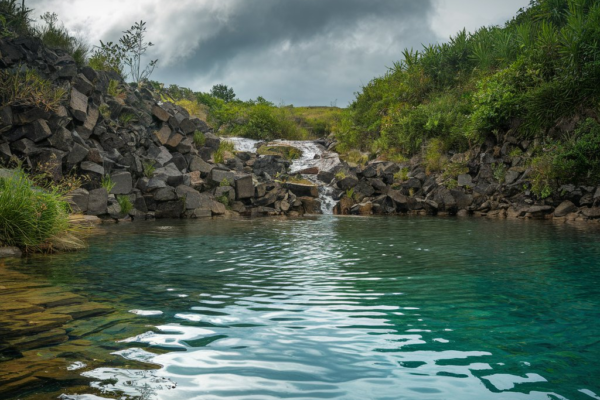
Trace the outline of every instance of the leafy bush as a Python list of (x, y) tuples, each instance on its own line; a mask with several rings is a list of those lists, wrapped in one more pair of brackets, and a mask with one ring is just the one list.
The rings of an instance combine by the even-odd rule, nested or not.
[(445, 149), (444, 144), (441, 140), (436, 138), (431, 140), (426, 146), (425, 151), (423, 163), (426, 168), (426, 172), (429, 174), (435, 172), (443, 170), (447, 162), (447, 159), (445, 155)]
[(22, 247), (35, 250), (54, 236), (65, 232), (69, 229), (68, 214), (69, 207), (60, 194), (53, 191), (47, 192), (34, 188), (31, 181), (22, 173), (18, 172), (11, 178), (0, 178), (0, 242), (6, 245)]
[(119, 87), (119, 82), (116, 80), (112, 80), (112, 78), (109, 82), (109, 86), (108, 87), (107, 92), (110, 96), (118, 98), (124, 98), (125, 96), (124, 92), (122, 91), (124, 90)]
[(56, 111), (60, 105), (62, 100), (66, 97), (66, 92), (64, 88), (53, 86), (49, 81), (42, 78), (36, 71), (30, 69), (26, 69), (21, 72), (15, 72), (7, 70), (0, 70), (0, 98), (3, 105), (27, 107), (37, 107), (49, 111)]

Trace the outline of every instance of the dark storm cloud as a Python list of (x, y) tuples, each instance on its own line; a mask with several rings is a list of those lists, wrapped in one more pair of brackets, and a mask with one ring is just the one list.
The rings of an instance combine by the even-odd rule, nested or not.
[(260, 95), (271, 100), (297, 104), (327, 104), (337, 99), (339, 105), (346, 105), (360, 87), (374, 77), (383, 73), (392, 62), (399, 59), (403, 48), (414, 47), (439, 40), (431, 26), (435, 0), (180, 0), (176, 1), (152, 0), (125, 1), (107, 0), (100, 2), (85, 0), (31, 0), (28, 4), (41, 10), (56, 10), (69, 29), (80, 31), (94, 44), (98, 39), (115, 40), (135, 21), (142, 19), (147, 22), (149, 39), (156, 44), (148, 55), (159, 60), (159, 67), (153, 75), (153, 79), (206, 91), (216, 83), (232, 85), (241, 99), (255, 98)]
[[(269, 96), (272, 100), (308, 104), (326, 104), (338, 98), (344, 106), (359, 87), (361, 81), (365, 83), (377, 74), (385, 72), (386, 65), (399, 58), (401, 49), (407, 46), (416, 46), (437, 39), (429, 26), (429, 17), (433, 8), (430, 1), (398, 0), (276, 0), (230, 1), (227, 8), (218, 10), (212, 17), (206, 18), (206, 8), (201, 8), (183, 18), (190, 38), (197, 32), (197, 42), (189, 41), (187, 45), (195, 50), (183, 57), (174, 55), (166, 68), (157, 71), (157, 76), (166, 81), (184, 85), (194, 82), (198, 89), (207, 90), (212, 84), (222, 81), (233, 86), (242, 97)], [(254, 79), (246, 73), (248, 68), (257, 71)]]

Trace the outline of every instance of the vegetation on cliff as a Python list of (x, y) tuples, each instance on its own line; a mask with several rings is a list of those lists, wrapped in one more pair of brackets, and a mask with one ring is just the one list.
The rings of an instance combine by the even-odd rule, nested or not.
[(600, 94), (600, 3), (594, 0), (534, 0), (527, 9), (523, 9), (503, 27), (484, 27), (473, 33), (461, 31), (446, 43), (426, 46), (420, 51), (406, 50), (402, 61), (397, 62), (385, 75), (374, 79), (362, 89), (345, 114), (337, 132), (340, 152), (356, 149), (395, 156), (427, 155), (427, 145), (436, 147), (436, 154), (450, 150), (463, 151), (486, 141), (500, 143), (508, 137), (536, 142), (529, 158), (534, 174), (534, 190), (542, 197), (547, 196), (561, 182), (583, 183), (598, 176), (600, 146), (598, 117)]

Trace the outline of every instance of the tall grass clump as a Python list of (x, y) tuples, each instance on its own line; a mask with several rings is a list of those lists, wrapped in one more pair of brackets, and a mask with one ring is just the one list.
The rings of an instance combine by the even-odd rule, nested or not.
[(62, 100), (66, 97), (66, 90), (62, 88), (53, 86), (51, 82), (41, 77), (35, 70), (29, 69), (22, 71), (18, 71), (0, 70), (0, 99), (2, 104), (6, 106), (37, 107), (49, 111), (56, 111), (60, 105)]
[(40, 38), (45, 45), (51, 48), (64, 50), (72, 56), (78, 66), (83, 66), (86, 64), (89, 48), (81, 38), (71, 35), (63, 24), (59, 22), (57, 14), (47, 12), (40, 17), (44, 24), (34, 28), (34, 35)]
[(55, 236), (69, 230), (68, 213), (69, 207), (60, 194), (55, 191), (44, 191), (34, 188), (31, 181), (21, 172), (16, 172), (12, 177), (0, 178), (0, 240), (2, 244), (34, 250), (41, 247)]

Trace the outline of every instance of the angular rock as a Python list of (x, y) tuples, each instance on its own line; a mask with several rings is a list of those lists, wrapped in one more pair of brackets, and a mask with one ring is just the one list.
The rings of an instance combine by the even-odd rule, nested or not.
[(51, 136), (52, 133), (46, 121), (44, 120), (38, 120), (33, 123), (33, 129), (28, 130), (25, 137), (31, 140), (35, 143), (39, 142)]
[(354, 187), (358, 184), (358, 178), (354, 176), (348, 176), (337, 182), (337, 187), (342, 190), (346, 190), (350, 189)]
[(89, 192), (83, 188), (79, 188), (69, 193), (68, 196), (69, 202), (74, 212), (84, 213), (88, 211), (89, 196), (90, 196)]
[(212, 182), (220, 184), (225, 180), (231, 184), (233, 184), (235, 179), (235, 175), (233, 172), (225, 170), (215, 168), (211, 170), (210, 175), (209, 177)]
[(114, 184), (114, 186), (110, 193), (117, 195), (122, 195), (131, 193), (133, 185), (132, 178), (131, 174), (126, 171), (115, 172), (115, 173), (111, 174), (111, 179)]
[(105, 188), (99, 188), (89, 192), (88, 209), (87, 213), (90, 215), (102, 215), (107, 213), (108, 201), (108, 194)]
[(66, 162), (71, 165), (75, 165), (79, 163), (85, 159), (88, 155), (89, 154), (89, 150), (85, 147), (79, 144), (80, 143), (75, 143), (73, 146), (72, 150), (68, 153)]
[(563, 202), (555, 209), (554, 214), (555, 217), (563, 217), (578, 210), (577, 206), (570, 201), (569, 202), (568, 200)]
[(81, 93), (76, 88), (72, 88), (71, 92), (70, 107), (73, 117), (81, 122), (85, 122), (87, 117), (88, 101), (88, 97)]
[(320, 171), (317, 176), (317, 179), (322, 182), (326, 184), (330, 184), (334, 178), (335, 176), (335, 174), (331, 172), (325, 171)]
[(81, 163), (80, 167), (81, 171), (85, 174), (90, 174), (88, 173), (96, 174), (100, 176), (104, 176), (105, 172), (104, 168), (102, 166), (92, 162), (88, 161), (85, 161)]
[(166, 122), (170, 119), (170, 114), (165, 110), (161, 107), (159, 105), (155, 104), (152, 108), (152, 115), (161, 121)]
[(161, 188), (157, 190), (154, 193), (154, 200), (158, 202), (172, 201), (177, 199), (178, 198), (174, 188), (172, 187), (166, 186), (168, 187)]
[(148, 158), (154, 161), (162, 166), (166, 165), (173, 157), (167, 148), (163, 146), (157, 147), (151, 146), (147, 154)]
[(236, 176), (235, 181), (235, 185), (236, 199), (239, 200), (246, 199), (254, 197), (255, 193), (254, 183), (253, 182), (252, 175), (245, 175), (241, 176)]
[(72, 135), (70, 131), (64, 128), (59, 128), (53, 135), (48, 138), (48, 143), (53, 147), (63, 151), (69, 152), (72, 148), (74, 144)]
[(192, 156), (192, 157), (189, 164), (189, 170), (192, 171), (197, 171), (201, 173), (203, 177), (209, 176), (208, 175), (215, 166), (206, 162), (200, 157), (196, 156)]
[(600, 207), (594, 207), (590, 208), (584, 208), (580, 211), (584, 216), (590, 219), (596, 219), (600, 218)]
[(176, 194), (180, 199), (184, 200), (185, 208), (188, 210), (192, 210), (199, 209), (203, 203), (203, 196), (197, 191), (187, 186), (181, 185), (176, 188)]
[(178, 200), (174, 201), (162, 202), (157, 204), (155, 215), (156, 218), (180, 218), (184, 211), (184, 203)]
[(319, 198), (319, 191), (317, 185), (311, 185), (295, 183), (285, 183), (285, 187), (298, 197), (308, 197)]
[(462, 187), (467, 186), (472, 187), (473, 185), (473, 183), (471, 175), (467, 174), (462, 174), (458, 176), (458, 186)]
[(170, 128), (166, 125), (164, 125), (160, 130), (153, 132), (153, 134), (156, 139), (161, 146), (164, 146), (168, 142), (170, 137), (171, 137), (172, 132)]

